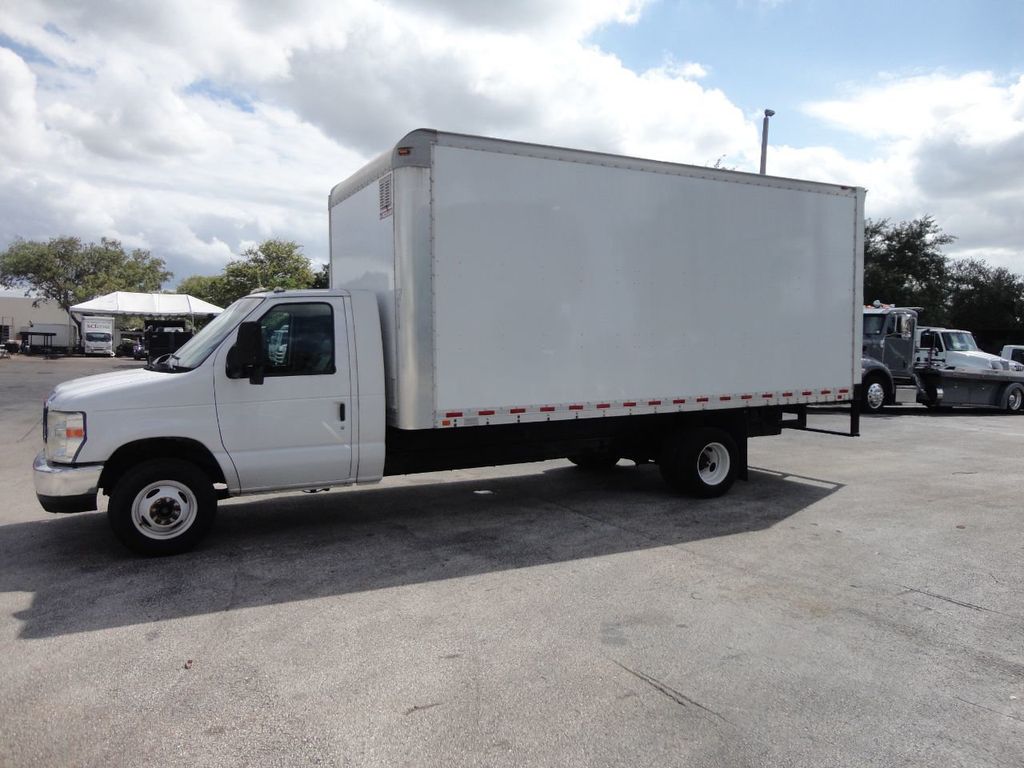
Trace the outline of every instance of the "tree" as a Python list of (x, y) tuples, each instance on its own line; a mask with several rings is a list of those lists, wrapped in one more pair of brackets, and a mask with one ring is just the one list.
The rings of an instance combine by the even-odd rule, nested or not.
[(67, 312), (73, 305), (116, 290), (147, 292), (159, 291), (161, 284), (173, 277), (166, 269), (164, 260), (153, 256), (147, 250), (137, 249), (127, 252), (119, 241), (105, 238), (98, 243), (83, 243), (78, 237), (55, 237), (46, 242), (18, 239), (0, 254), (0, 284), (5, 288), (23, 289), (26, 295), (35, 298), (37, 302), (51, 300)]
[(270, 239), (243, 251), (241, 259), (231, 261), (224, 270), (225, 291), (232, 301), (251, 292), (257, 288), (273, 289), (278, 287), (289, 289), (308, 288), (313, 284), (314, 278), (310, 260), (301, 253), (302, 246), (292, 241)]
[(893, 224), (887, 219), (876, 221), (868, 220), (865, 227), (864, 284), (864, 297), (866, 304), (878, 298), (884, 302), (904, 306), (922, 306), (925, 310), (928, 324), (941, 325), (945, 323), (950, 284), (949, 264), (941, 248), (955, 241), (956, 237), (944, 233), (931, 216), (926, 215), (917, 219)]
[(312, 288), (325, 289), (330, 287), (330, 263), (326, 263), (321, 266), (320, 270), (315, 273), (313, 282), (311, 286)]
[(188, 293), (221, 306), (225, 306), (257, 289), (271, 289), (275, 288), (298, 289), (317, 287), (325, 268), (319, 273), (314, 273), (310, 260), (301, 253), (302, 246), (292, 241), (270, 239), (246, 249), (239, 258), (229, 262), (219, 276), (193, 276), (183, 279), (178, 287), (178, 293)]
[(225, 307), (235, 299), (230, 297), (227, 284), (222, 275), (212, 276), (205, 276), (195, 275), (182, 279), (175, 291), (180, 294), (188, 294), (218, 306)]
[(1016, 338), (1024, 338), (1024, 279), (1003, 267), (992, 267), (982, 260), (964, 259), (953, 262), (950, 271), (950, 288), (948, 318), (949, 325), (975, 331), (980, 344), (985, 339), (992, 345), (994, 339), (1005, 339), (1005, 343), (1011, 343)]

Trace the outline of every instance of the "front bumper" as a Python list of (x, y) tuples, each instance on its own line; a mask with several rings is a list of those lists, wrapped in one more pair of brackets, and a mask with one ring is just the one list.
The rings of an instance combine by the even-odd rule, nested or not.
[(44, 510), (54, 513), (71, 513), (95, 510), (97, 506), (96, 499), (102, 465), (72, 466), (68, 465), (52, 464), (46, 460), (45, 453), (41, 452), (36, 457), (33, 464), (33, 477), (37, 498)]

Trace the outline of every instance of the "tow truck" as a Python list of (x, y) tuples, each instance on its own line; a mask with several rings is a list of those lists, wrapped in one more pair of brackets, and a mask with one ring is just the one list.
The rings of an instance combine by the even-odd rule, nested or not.
[(885, 405), (919, 403), (931, 408), (966, 407), (1001, 409), (1011, 413), (1020, 413), (1024, 407), (1024, 364), (980, 351), (972, 334), (967, 330), (918, 326), (919, 307), (898, 307), (877, 302), (864, 308), (861, 406), (867, 412), (880, 412)]

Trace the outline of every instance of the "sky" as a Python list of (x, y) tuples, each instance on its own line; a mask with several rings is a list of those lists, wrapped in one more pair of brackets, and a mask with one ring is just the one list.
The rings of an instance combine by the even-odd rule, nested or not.
[(247, 247), (271, 237), (298, 241), (314, 263), (327, 261), (327, 197), (329, 190), (413, 129), (423, 127), (757, 172), (763, 109), (775, 109), (769, 131), (768, 174), (866, 187), (868, 217), (904, 220), (928, 214), (957, 241), (945, 250), (950, 256), (980, 258), (1024, 275), (1024, 3), (1019, 0), (583, 0), (155, 0), (21, 0), (0, 3), (0, 249), (16, 240), (75, 235), (88, 241), (107, 236), (165, 259), (176, 281), (194, 274), (215, 274)]

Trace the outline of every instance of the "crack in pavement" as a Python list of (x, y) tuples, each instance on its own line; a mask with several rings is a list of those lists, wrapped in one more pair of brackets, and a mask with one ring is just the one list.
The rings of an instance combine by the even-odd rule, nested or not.
[(1009, 719), (1024, 723), (1024, 719), (1015, 715), (1005, 713), (1000, 711), (962, 698), (958, 696), (953, 696), (953, 698), (964, 703), (988, 712), (1000, 715)]
[(921, 589), (910, 587), (906, 585), (901, 585), (905, 590), (945, 601), (955, 605), (982, 612), (986, 612), (1005, 616), (1010, 618), (1019, 619), (1020, 617), (1015, 615), (971, 603), (962, 601), (946, 596)]
[(423, 705), (415, 705), (407, 710), (406, 709), (405, 715), (407, 716), (416, 712), (430, 709), (437, 706), (441, 706), (441, 702), (432, 703)]
[(625, 671), (646, 683), (682, 707), (692, 706), (696, 707), (731, 725), (735, 725), (722, 715), (660, 681), (644, 673), (632, 669), (617, 661), (611, 660), (618, 666)]

